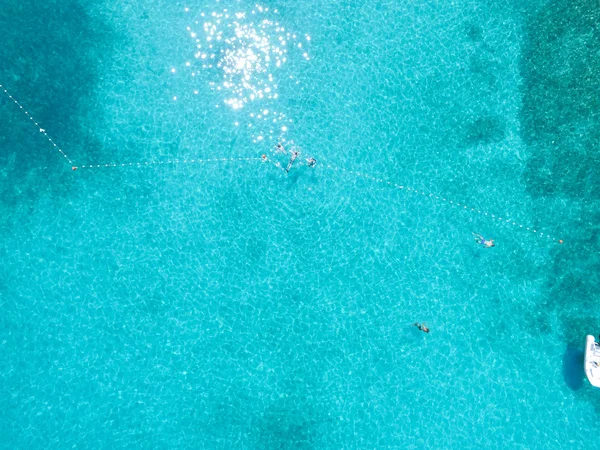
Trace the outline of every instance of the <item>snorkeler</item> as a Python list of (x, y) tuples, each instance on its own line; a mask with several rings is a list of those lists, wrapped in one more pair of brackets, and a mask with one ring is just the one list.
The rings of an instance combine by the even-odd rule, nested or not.
[(315, 166), (317, 161), (316, 160), (315, 158), (311, 157), (306, 160), (308, 167), (313, 167)]
[(291, 168), (295, 160), (296, 160), (300, 153), (299, 151), (293, 151), (289, 162), (286, 168), (286, 172), (290, 173), (289, 172), (289, 171)]
[(414, 323), (413, 326), (415, 326), (421, 331), (426, 332), (424, 333), (429, 333), (430, 331), (430, 329), (424, 324), (426, 323), (419, 324), (421, 323)]
[(491, 240), (487, 240), (482, 236), (478, 234), (474, 233), (472, 233), (474, 238), (477, 243), (485, 247), (486, 248), (490, 248), (495, 246), (494, 241), (490, 239)]

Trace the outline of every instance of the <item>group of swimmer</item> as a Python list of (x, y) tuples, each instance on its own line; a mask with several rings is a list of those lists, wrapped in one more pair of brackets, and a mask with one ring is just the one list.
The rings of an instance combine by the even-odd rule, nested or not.
[[(493, 239), (486, 239), (481, 235), (476, 233), (472, 233), (476, 242), (486, 248), (490, 248), (495, 246)], [(300, 151), (294, 148), (290, 153), (290, 157), (287, 166), (284, 170), (288, 173), (297, 159), (300, 155)], [(418, 330), (427, 333), (431, 332), (425, 323), (419, 323), (417, 322), (413, 324)], [(282, 153), (287, 154), (288, 152), (280, 142), (276, 148), (276, 153)], [(313, 168), (316, 164), (316, 159), (312, 157), (306, 159), (307, 166)], [(262, 159), (267, 162), (267, 156), (263, 154)], [(279, 163), (274, 163), (279, 167), (283, 169)]]
[[(483, 236), (475, 233), (472, 233), (475, 240), (478, 244), (483, 246), (485, 248), (490, 248), (495, 246), (494, 241), (493, 239), (486, 240)], [(417, 322), (412, 325), (415, 326), (421, 331), (422, 331), (429, 334), (430, 330), (426, 325), (425, 323), (419, 323)]]
[[(300, 155), (300, 151), (294, 148), (290, 153), (290, 158), (286, 168), (284, 169), (288, 174), (296, 160)], [(311, 168), (315, 166), (317, 162), (315, 158), (311, 157), (306, 159), (306, 165)], [(280, 142), (276, 148), (276, 153), (282, 153), (287, 154), (288, 152)], [(263, 154), (262, 157), (263, 161), (267, 161), (267, 156)], [(274, 163), (279, 167), (283, 169), (279, 163)]]

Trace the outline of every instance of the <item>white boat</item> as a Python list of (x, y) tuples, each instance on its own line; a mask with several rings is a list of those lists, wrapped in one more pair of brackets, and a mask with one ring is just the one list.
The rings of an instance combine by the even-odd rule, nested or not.
[(584, 367), (586, 375), (592, 386), (600, 388), (600, 344), (595, 342), (594, 336), (588, 334), (586, 341)]

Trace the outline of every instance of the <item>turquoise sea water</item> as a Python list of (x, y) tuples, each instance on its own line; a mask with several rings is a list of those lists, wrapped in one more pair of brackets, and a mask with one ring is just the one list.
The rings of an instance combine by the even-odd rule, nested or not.
[[(581, 366), (585, 334), (600, 332), (598, 235), (600, 214), (599, 141), (600, 8), (594, 0), (430, 1), (268, 1), (259, 4), (233, 1), (101, 0), (5, 1), (1, 10), (0, 82), (74, 162), (69, 164), (9, 97), (0, 91), (0, 448), (435, 449), (595, 449), (600, 428), (600, 392), (587, 385)], [(272, 164), (248, 161), (137, 165), (149, 161), (268, 157), (284, 166), (288, 159), (271, 151), (281, 138), (319, 161), (314, 170), (296, 165), (287, 175)], [(473, 242), (471, 231), (496, 240), (496, 248), (483, 250)], [(71, 170), (71, 166), (136, 163), (129, 166)], [(410, 324), (425, 321), (432, 331), (425, 335)], [(241, 110), (224, 101), (232, 98), (247, 98)], [(388, 181), (426, 194), (394, 188)]]

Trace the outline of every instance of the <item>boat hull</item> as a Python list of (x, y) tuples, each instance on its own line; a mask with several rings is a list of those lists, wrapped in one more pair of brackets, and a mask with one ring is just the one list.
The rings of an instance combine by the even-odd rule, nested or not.
[(584, 363), (584, 369), (588, 380), (592, 386), (600, 388), (600, 345), (596, 342), (594, 337), (589, 334), (586, 338), (586, 343)]

